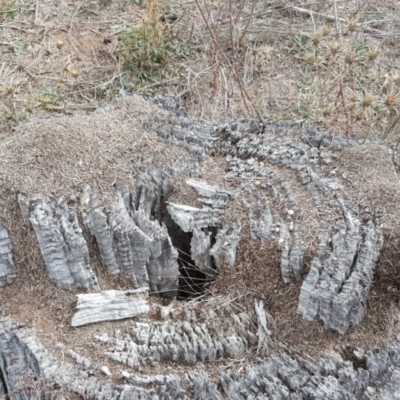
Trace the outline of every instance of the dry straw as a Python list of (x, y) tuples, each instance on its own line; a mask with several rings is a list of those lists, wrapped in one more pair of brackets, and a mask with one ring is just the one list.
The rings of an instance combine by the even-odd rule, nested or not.
[(133, 187), (136, 175), (142, 163), (142, 157), (150, 150), (154, 156), (154, 165), (156, 166), (187, 155), (186, 151), (164, 142), (155, 134), (145, 130), (144, 123), (157, 124), (157, 119), (165, 121), (168, 117), (167, 113), (139, 96), (134, 96), (117, 101), (110, 111), (87, 115), (62, 116), (50, 119), (35, 119), (17, 128), (14, 138), (0, 145), (0, 178), (3, 190), (14, 188), (30, 195), (38, 194), (64, 196), (72, 195), (80, 191), (84, 184), (98, 185), (103, 194), (113, 196), (115, 192), (114, 185), (118, 182), (124, 183), (129, 187)]

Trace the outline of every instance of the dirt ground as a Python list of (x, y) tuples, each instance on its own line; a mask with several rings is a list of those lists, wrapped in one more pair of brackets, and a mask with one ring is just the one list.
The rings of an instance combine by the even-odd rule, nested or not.
[(290, 119), (301, 120), (308, 124), (322, 124), (329, 133), (361, 136), (367, 139), (379, 137), (397, 142), (400, 77), (399, 49), (400, 7), (398, 1), (340, 0), (327, 2), (234, 0), (222, 1), (142, 0), (40, 0), (33, 2), (18, 0), (3, 0), (0, 6), (0, 123), (5, 137), (13, 134), (8, 128), (34, 114), (87, 112), (112, 99), (120, 90), (171, 94), (180, 98), (192, 116), (216, 120), (238, 114), (265, 116), (273, 120)]

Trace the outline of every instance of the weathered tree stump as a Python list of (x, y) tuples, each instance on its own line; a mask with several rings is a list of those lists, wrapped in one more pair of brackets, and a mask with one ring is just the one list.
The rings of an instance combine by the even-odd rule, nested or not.
[[(161, 398), (230, 399), (270, 398), (277, 399), (395, 398), (400, 391), (400, 349), (393, 320), (389, 323), (394, 335), (377, 334), (372, 346), (368, 339), (369, 332), (378, 328), (369, 300), (371, 291), (382, 276), (397, 279), (396, 261), (399, 236), (400, 187), (397, 172), (397, 151), (385, 143), (363, 143), (349, 138), (329, 137), (319, 130), (307, 131), (295, 122), (272, 123), (251, 118), (215, 123), (191, 120), (173, 98), (134, 96), (122, 98), (91, 115), (34, 120), (18, 127), (14, 140), (1, 146), (1, 164), (3, 219), (0, 229), (0, 293), (5, 309), (0, 320), (0, 394), (12, 399), (39, 398), (69, 398), (74, 392), (93, 399)], [(124, 332), (99, 334), (97, 330), (115, 326), (105, 322), (82, 328), (80, 339), (88, 345), (68, 351), (74, 360), (89, 360), (74, 366), (54, 356), (56, 347), (43, 346), (38, 340), (70, 328), (53, 321), (52, 305), (32, 288), (41, 284), (52, 288), (55, 298), (78, 293), (77, 313), (71, 321), (72, 300), (62, 300), (59, 312), (68, 316), (71, 327), (125, 318)], [(32, 316), (32, 326), (47, 326), (37, 338), (29, 325), (25, 326), (10, 297), (21, 289), (25, 306), (40, 304), (38, 316)], [(115, 371), (104, 365), (87, 372), (96, 362), (95, 348), (101, 348), (101, 361), (113, 360), (124, 369)], [(328, 340), (353, 343), (359, 325), (357, 348), (341, 352)], [(314, 354), (309, 355), (302, 342), (313, 343), (312, 329), (319, 329)], [(136, 291), (149, 293), (150, 308), (141, 295), (128, 295)], [(378, 295), (391, 305), (396, 293)], [(282, 326), (278, 318), (288, 319)]]

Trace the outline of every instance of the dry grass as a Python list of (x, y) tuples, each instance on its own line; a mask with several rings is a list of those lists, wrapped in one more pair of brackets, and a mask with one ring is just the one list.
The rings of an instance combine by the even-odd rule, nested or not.
[(32, 113), (87, 111), (112, 98), (120, 89), (171, 94), (180, 97), (193, 116), (218, 119), (239, 113), (266, 116), (272, 119), (302, 119), (310, 123), (321, 124), (331, 133), (373, 138), (378, 137), (398, 141), (398, 125), (400, 70), (398, 46), (400, 18), (400, 5), (394, 1), (349, 1), (321, 2), (236, 0), (218, 1), (149, 0), (145, 2), (124, 0), (108, 1), (62, 1), (56, 6), (41, 0), (32, 5), (20, 0), (2, 2), (0, 13), (0, 26), (2, 62), (0, 66), (0, 124), (9, 124), (27, 117)]
[(14, 138), (9, 139), (1, 145), (0, 173), (3, 190), (15, 188), (32, 196), (36, 194), (62, 196), (66, 197), (80, 192), (85, 184), (97, 184), (104, 198), (109, 201), (115, 196), (115, 184), (122, 183), (129, 187), (134, 187), (135, 176), (143, 165), (143, 155), (150, 150), (154, 157), (154, 165), (164, 165), (167, 160), (189, 157), (186, 150), (171, 145), (166, 147), (164, 142), (155, 135), (143, 129), (143, 124), (153, 121), (157, 118), (167, 118), (168, 113), (161, 110), (138, 96), (131, 96), (115, 103), (111, 111), (83, 116), (78, 114), (73, 116), (62, 116), (56, 119), (36, 119), (16, 129)]

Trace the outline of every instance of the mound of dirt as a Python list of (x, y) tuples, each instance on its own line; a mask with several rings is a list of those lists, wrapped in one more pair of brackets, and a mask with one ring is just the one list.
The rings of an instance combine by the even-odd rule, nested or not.
[[(354, 140), (329, 137), (318, 131), (306, 131), (293, 122), (269, 123), (248, 117), (215, 123), (192, 120), (172, 97), (125, 96), (92, 114), (36, 119), (18, 127), (12, 139), (0, 146), (0, 175), (2, 183), (2, 217), (0, 249), (0, 394), (17, 399), (20, 394), (55, 393), (66, 399), (77, 395), (90, 398), (247, 398), (266, 395), (274, 398), (326, 397), (335, 394), (365, 398), (397, 392), (399, 322), (397, 304), (399, 297), (397, 252), (400, 227), (398, 222), (400, 193), (395, 150), (384, 144), (364, 144)], [(108, 321), (76, 327), (71, 325), (78, 293), (85, 321)], [(127, 319), (134, 296), (139, 296), (137, 316)], [(104, 301), (104, 311), (93, 299)]]

